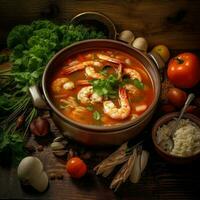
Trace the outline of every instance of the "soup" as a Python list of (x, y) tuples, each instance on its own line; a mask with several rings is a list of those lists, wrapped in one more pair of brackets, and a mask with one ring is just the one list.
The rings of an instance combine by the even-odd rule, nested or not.
[(148, 109), (152, 102), (154, 97), (154, 87), (151, 79), (147, 71), (141, 62), (127, 54), (114, 49), (103, 49), (101, 50), (94, 50), (86, 51), (70, 57), (66, 59), (62, 65), (53, 76), (49, 88), (50, 94), (57, 109), (64, 115), (72, 120), (83, 124), (92, 125), (100, 125), (107, 126), (119, 124), (136, 119)]

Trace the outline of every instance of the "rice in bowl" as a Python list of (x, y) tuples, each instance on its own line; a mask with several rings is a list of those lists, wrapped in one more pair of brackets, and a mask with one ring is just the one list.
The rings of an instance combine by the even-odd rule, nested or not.
[(170, 134), (170, 131), (174, 126), (177, 119), (175, 118), (166, 124), (158, 128), (158, 130), (156, 136), (156, 141), (159, 146), (164, 150), (169, 153), (173, 155), (182, 157), (186, 157), (197, 154), (200, 150), (200, 127), (189, 119), (181, 119), (176, 130), (176, 131), (173, 136), (174, 146), (171, 150), (171, 142), (169, 134)]

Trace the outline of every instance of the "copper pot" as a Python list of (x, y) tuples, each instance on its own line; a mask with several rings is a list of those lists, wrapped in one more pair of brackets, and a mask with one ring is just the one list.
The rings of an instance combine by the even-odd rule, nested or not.
[[(62, 131), (63, 135), (67, 136), (87, 145), (115, 145), (120, 144), (127, 140), (136, 136), (141, 132), (150, 120), (153, 114), (157, 104), (159, 98), (161, 85), (160, 82), (160, 77), (157, 66), (164, 65), (157, 55), (149, 54), (146, 55), (138, 50), (133, 48), (128, 45), (121, 42), (112, 40), (104, 39), (96, 39), (92, 40), (87, 40), (80, 42), (78, 42), (61, 50), (51, 59), (47, 65), (43, 74), (42, 83), (42, 87), (47, 106), (39, 93), (38, 88), (35, 86), (31, 87), (30, 90), (33, 98), (33, 102), (35, 106), (41, 108), (45, 108), (49, 107), (51, 111), (52, 116), (58, 128)], [(134, 120), (118, 125), (108, 126), (110, 127), (86, 125), (81, 124), (70, 119), (63, 115), (54, 105), (49, 94), (48, 87), (50, 83), (52, 75), (63, 62), (67, 58), (75, 54), (82, 53), (80, 52), (96, 49), (104, 49), (107, 48), (111, 48), (116, 49), (129, 54), (139, 60), (145, 67), (149, 73), (152, 80), (155, 92), (155, 96), (153, 102), (149, 107), (138, 119)]]

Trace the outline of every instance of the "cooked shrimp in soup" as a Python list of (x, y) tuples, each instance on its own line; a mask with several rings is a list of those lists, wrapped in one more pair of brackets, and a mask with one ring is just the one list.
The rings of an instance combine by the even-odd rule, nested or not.
[(151, 78), (148, 72), (140, 61), (130, 55), (114, 49), (102, 49), (98, 50), (90, 50), (70, 56), (63, 61), (54, 74), (50, 82), (49, 88), (49, 92), (56, 107), (67, 118), (79, 123), (84, 124), (98, 126), (111, 126), (127, 122), (131, 120), (135, 120), (147, 110), (152, 103), (154, 98), (154, 86)]

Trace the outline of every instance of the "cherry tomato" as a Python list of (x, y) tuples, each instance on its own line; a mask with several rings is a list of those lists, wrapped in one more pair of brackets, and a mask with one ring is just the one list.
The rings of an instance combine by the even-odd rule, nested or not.
[(167, 74), (170, 81), (176, 86), (182, 88), (190, 88), (194, 86), (199, 82), (200, 78), (200, 63), (199, 59), (195, 54), (189, 53), (183, 53), (171, 59), (168, 65), (168, 67)]
[(70, 175), (71, 177), (76, 178), (80, 178), (84, 176), (86, 174), (87, 170), (87, 166), (84, 162), (83, 160), (82, 160), (78, 157), (75, 157), (71, 158), (71, 159), (67, 161), (66, 167), (67, 171)]
[(168, 48), (164, 45), (159, 45), (155, 46), (152, 50), (154, 52), (158, 53), (165, 62), (167, 62), (170, 56), (170, 53)]
[(183, 106), (187, 98), (187, 94), (183, 91), (177, 88), (170, 88), (167, 94), (168, 101), (175, 106), (179, 108)]

